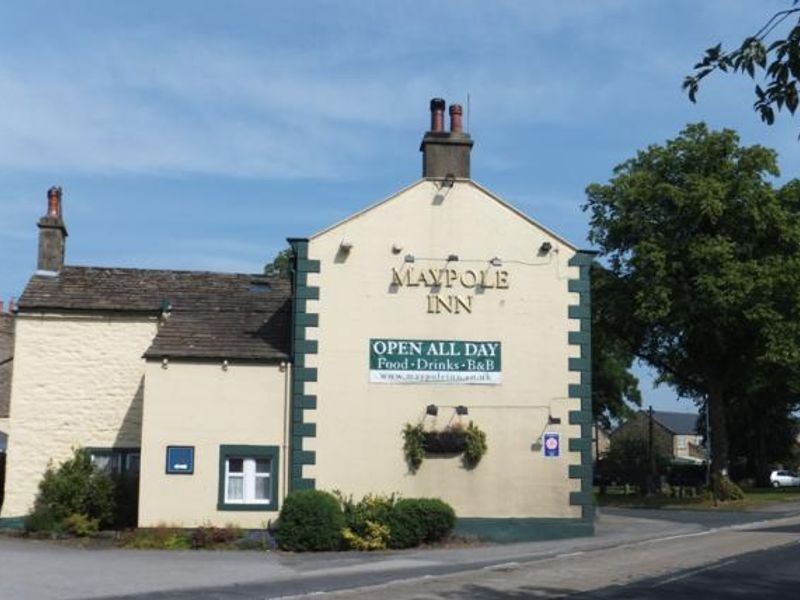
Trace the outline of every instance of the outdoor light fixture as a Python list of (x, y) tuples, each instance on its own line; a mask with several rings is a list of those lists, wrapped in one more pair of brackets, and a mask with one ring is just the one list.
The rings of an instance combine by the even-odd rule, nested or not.
[(226, 359), (222, 361), (222, 369), (223, 371), (227, 371), (229, 366), (229, 361)]
[(413, 254), (407, 254), (405, 257), (404, 261), (407, 263), (413, 263), (415, 262), (415, 258)]
[(403, 249), (401, 244), (397, 243), (394, 243), (392, 247), (392, 252), (395, 254), (399, 254), (402, 250)]
[(453, 174), (447, 174), (442, 184), (442, 187), (446, 187), (450, 188), (454, 186), (455, 178)]
[(552, 248), (552, 244), (550, 242), (546, 241), (544, 242), (543, 242), (539, 248), (539, 253), (542, 254), (546, 254), (550, 252)]
[(500, 258), (498, 257), (493, 257), (489, 262), (492, 266), (497, 267), (498, 267), (502, 266), (502, 262)]
[(353, 244), (350, 240), (343, 239), (340, 244), (340, 247), (343, 251), (348, 252), (352, 249), (353, 245)]
[(448, 254), (447, 262), (456, 262), (459, 260), (459, 256), (455, 254), (450, 254), (449, 256)]
[(435, 404), (431, 404), (426, 407), (426, 414), (432, 416), (437, 416), (438, 414), (438, 408)]
[(463, 405), (459, 405), (455, 407), (456, 413), (456, 414), (461, 416), (469, 414), (468, 413), (468, 408)]
[(551, 416), (550, 414), (548, 417), (548, 425), (554, 425), (561, 424), (561, 419), (556, 417)]

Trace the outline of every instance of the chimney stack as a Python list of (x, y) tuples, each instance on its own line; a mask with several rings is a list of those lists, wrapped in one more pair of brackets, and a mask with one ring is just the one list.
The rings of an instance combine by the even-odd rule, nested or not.
[(62, 191), (60, 187), (53, 186), (47, 192), (48, 203), (47, 208), (47, 214), (38, 220), (39, 236), (38, 261), (37, 270), (58, 273), (64, 265), (65, 247), (65, 241), (68, 234), (62, 216)]
[(431, 119), (431, 129), (424, 135), (420, 149), (423, 154), (423, 177), (430, 179), (442, 179), (450, 177), (458, 179), (470, 179), (470, 155), (473, 143), (469, 133), (463, 133), (462, 108), (460, 104), (454, 104), (449, 107), (451, 123), (449, 132), (444, 130), (444, 119), (445, 99), (435, 98), (430, 101)]

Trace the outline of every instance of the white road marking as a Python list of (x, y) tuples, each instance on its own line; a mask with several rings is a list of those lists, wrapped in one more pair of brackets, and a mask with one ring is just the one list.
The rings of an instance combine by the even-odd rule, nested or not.
[(692, 570), (663, 580), (653, 585), (652, 587), (658, 587), (682, 580), (703, 572), (712, 570), (738, 562), (734, 559), (714, 564), (701, 568)]

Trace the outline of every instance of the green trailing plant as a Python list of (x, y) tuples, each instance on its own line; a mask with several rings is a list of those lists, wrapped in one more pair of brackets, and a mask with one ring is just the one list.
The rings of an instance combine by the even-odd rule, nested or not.
[(403, 448), (405, 458), (411, 472), (414, 473), (418, 470), (424, 460), (425, 454), (424, 444), (425, 438), (425, 432), (422, 423), (414, 425), (407, 423), (403, 430), (404, 443)]
[(462, 456), (462, 461), (465, 467), (469, 469), (475, 468), (489, 448), (486, 439), (486, 433), (481, 430), (471, 420), (464, 432), (466, 442), (464, 452)]

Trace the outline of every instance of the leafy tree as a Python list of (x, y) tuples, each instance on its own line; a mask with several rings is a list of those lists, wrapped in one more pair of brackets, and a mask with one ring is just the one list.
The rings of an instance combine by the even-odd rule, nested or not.
[[(770, 38), (780, 27), (800, 13), (800, 8), (796, 7), (777, 12), (755, 33), (745, 38), (737, 50), (723, 51), (721, 43), (707, 49), (702, 60), (694, 66), (694, 74), (686, 76), (682, 88), (687, 91), (690, 101), (695, 102), (701, 80), (716, 71), (746, 73), (754, 80), (757, 72), (764, 71), (766, 86), (756, 85), (754, 109), (759, 113), (762, 120), (771, 125), (775, 118), (775, 108), (779, 111), (785, 107), (793, 115), (798, 107), (798, 79), (800, 75), (800, 17), (785, 37)], [(799, 0), (794, 0), (791, 5), (796, 6)]]
[(624, 335), (619, 334), (624, 331), (624, 326), (617, 322), (619, 316), (614, 308), (619, 300), (618, 295), (625, 292), (616, 283), (614, 277), (603, 267), (595, 263), (592, 268), (591, 280), (592, 286), (592, 399), (594, 421), (606, 428), (610, 427), (612, 420), (620, 420), (631, 416), (633, 406), (641, 406), (641, 396), (638, 386), (638, 379), (629, 371), (636, 356)]
[(267, 263), (264, 268), (264, 274), (272, 274), (287, 275), (292, 267), (293, 261), (293, 252), (291, 248), (287, 248), (278, 252), (278, 253), (271, 262)]
[(728, 467), (728, 439), (725, 416), (734, 396), (746, 385), (754, 366), (793, 370), (800, 362), (800, 222), (798, 215), (797, 181), (776, 192), (769, 178), (779, 176), (775, 151), (758, 146), (741, 147), (735, 131), (712, 132), (703, 124), (694, 124), (663, 146), (653, 145), (617, 167), (608, 185), (590, 184), (584, 209), (590, 212), (590, 240), (600, 248), (617, 288), (613, 308), (620, 331), (638, 357), (656, 368), (660, 379), (675, 386), (681, 395), (707, 402), (711, 421), (712, 470), (718, 474)]

